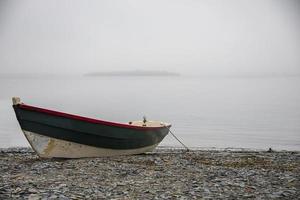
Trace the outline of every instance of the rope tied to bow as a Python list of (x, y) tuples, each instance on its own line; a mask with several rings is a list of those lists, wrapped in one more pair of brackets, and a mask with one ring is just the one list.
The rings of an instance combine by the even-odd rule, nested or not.
[(185, 148), (188, 153), (190, 150), (184, 143), (177, 138), (175, 134), (171, 131), (169, 127), (165, 126), (169, 131), (174, 138)]

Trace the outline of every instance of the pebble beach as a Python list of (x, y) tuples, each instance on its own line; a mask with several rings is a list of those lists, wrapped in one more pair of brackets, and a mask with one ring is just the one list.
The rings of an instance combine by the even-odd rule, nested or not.
[(122, 199), (298, 199), (300, 195), (300, 152), (285, 151), (273, 152), (264, 151), (202, 150), (194, 150), (187, 152), (181, 149), (169, 148), (157, 148), (154, 152), (140, 155), (96, 158), (74, 159), (41, 159), (29, 148), (8, 148), (0, 150), (0, 199)]

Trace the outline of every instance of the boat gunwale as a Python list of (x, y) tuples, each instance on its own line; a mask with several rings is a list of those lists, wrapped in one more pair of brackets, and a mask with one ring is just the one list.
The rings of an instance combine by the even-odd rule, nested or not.
[(163, 126), (150, 127), (144, 126), (139, 126), (121, 123), (108, 121), (97, 119), (81, 116), (73, 114), (71, 114), (59, 111), (46, 109), (44, 108), (33, 106), (22, 103), (17, 105), (15, 105), (22, 109), (38, 112), (60, 117), (68, 118), (86, 122), (91, 123), (117, 127), (122, 128), (134, 129), (143, 130), (149, 130), (165, 128), (170, 128), (171, 126), (171, 124), (167, 124)]

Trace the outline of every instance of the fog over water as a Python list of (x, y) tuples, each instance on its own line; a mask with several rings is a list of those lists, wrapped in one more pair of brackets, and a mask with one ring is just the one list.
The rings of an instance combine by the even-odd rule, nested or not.
[[(174, 130), (189, 146), (204, 147), (231, 147), (262, 148), (273, 147), (279, 149), (300, 150), (300, 1), (294, 0), (230, 0), (226, 1), (208, 0), (201, 1), (191, 0), (117, 0), (113, 1), (47, 0), (0, 0), (0, 147), (28, 145), (20, 130), (11, 107), (11, 96), (20, 96), (27, 103), (91, 117), (124, 122), (141, 118), (144, 114), (153, 119), (171, 122)], [(128, 76), (128, 74), (144, 74), (145, 72), (181, 75), (179, 76)], [(165, 145), (179, 145), (168, 136), (161, 144)], [(89, 77), (85, 74), (102, 75)]]
[(0, 0), (0, 61), (1, 73), (48, 73), (55, 74), (86, 73), (100, 71), (135, 69), (160, 69), (186, 74), (215, 75), (246, 75), (269, 74), (300, 74), (300, 3), (296, 0), (281, 1), (277, 0), (232, 0), (228, 1), (162, 0), (145, 1), (141, 0), (92, 1), (66, 0), (27, 0), (23, 1), (9, 0)]

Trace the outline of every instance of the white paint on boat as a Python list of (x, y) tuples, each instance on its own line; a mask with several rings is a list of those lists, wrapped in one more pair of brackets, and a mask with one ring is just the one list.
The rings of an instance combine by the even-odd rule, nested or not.
[(12, 97), (13, 106), (14, 105), (22, 104), (21, 103), (21, 99), (18, 97)]
[(24, 134), (31, 146), (34, 150), (40, 157), (47, 158), (54, 158), (52, 157), (61, 158), (73, 158), (96, 157), (103, 157), (108, 156), (127, 155), (140, 154), (142, 153), (149, 152), (156, 148), (157, 144), (141, 148), (133, 149), (116, 149), (100, 148), (67, 141), (59, 139), (49, 137), (45, 136), (32, 132), (23, 130)]

